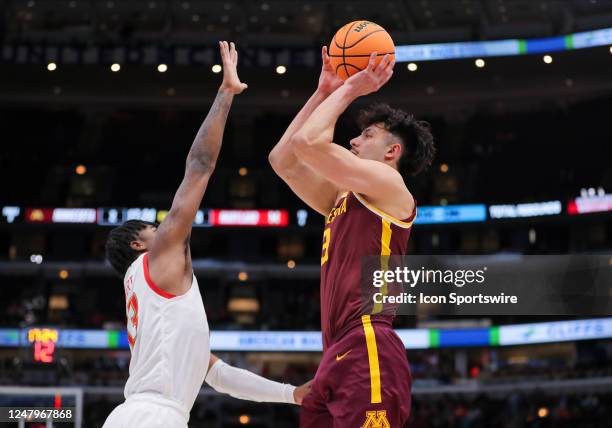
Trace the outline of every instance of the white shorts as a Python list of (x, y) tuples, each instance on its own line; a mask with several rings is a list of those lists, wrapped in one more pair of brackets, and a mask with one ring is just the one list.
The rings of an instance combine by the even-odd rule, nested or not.
[(107, 418), (102, 428), (187, 428), (188, 416), (178, 405), (168, 405), (168, 400), (156, 397), (151, 394), (137, 394), (130, 397), (123, 403), (115, 408)]

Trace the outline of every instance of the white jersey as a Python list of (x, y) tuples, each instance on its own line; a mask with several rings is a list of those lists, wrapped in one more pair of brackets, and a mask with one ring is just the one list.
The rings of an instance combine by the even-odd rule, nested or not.
[(191, 287), (185, 295), (175, 296), (157, 287), (150, 277), (148, 266), (148, 254), (144, 253), (132, 264), (126, 273), (124, 280), (124, 285), (126, 296), (127, 330), (131, 353), (129, 375), (124, 392), (127, 402), (132, 398), (154, 395), (161, 400), (166, 400), (172, 406), (176, 407), (188, 416), (206, 376), (210, 357), (210, 346), (209, 329), (202, 299), (197, 280), (194, 274)]

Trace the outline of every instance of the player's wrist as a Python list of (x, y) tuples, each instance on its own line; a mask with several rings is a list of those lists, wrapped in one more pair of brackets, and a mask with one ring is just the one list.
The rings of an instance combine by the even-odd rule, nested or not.
[(360, 87), (347, 81), (344, 85), (337, 90), (340, 99), (342, 100), (343, 104), (349, 105), (358, 98), (365, 95)]
[(315, 91), (314, 95), (319, 97), (323, 100), (329, 96), (333, 91), (329, 89), (322, 87), (317, 87), (316, 91)]
[(231, 85), (223, 83), (224, 84), (221, 84), (218, 90), (219, 93), (222, 94), (230, 95), (232, 96), (236, 94), (236, 92), (232, 87)]

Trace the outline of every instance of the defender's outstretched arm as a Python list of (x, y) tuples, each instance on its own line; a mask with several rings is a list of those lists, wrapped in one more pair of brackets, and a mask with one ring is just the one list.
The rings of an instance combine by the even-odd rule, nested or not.
[(159, 287), (173, 294), (182, 294), (182, 282), (178, 281), (191, 266), (188, 244), (194, 220), (219, 154), (228, 113), (235, 95), (240, 93), (248, 86), (239, 80), (236, 69), (238, 56), (234, 44), (235, 43), (219, 42), (224, 72), (223, 80), (212, 106), (193, 142), (186, 161), (185, 175), (175, 195), (170, 211), (159, 227), (152, 247), (149, 251), (150, 275)]
[(322, 57), (323, 63), (317, 89), (295, 117), (281, 138), (269, 154), (269, 162), (274, 170), (305, 203), (318, 212), (324, 215), (328, 214), (335, 202), (339, 189), (332, 183), (302, 161), (295, 154), (292, 145), (292, 137), (303, 125), (317, 107), (335, 90), (343, 84), (343, 80), (336, 76), (331, 66), (325, 45), (322, 49)]
[(269, 380), (246, 370), (234, 367), (227, 364), (213, 354), (211, 354), (208, 372), (205, 379), (206, 383), (218, 392), (228, 394), (235, 398), (252, 401), (261, 402), (273, 402), (295, 404), (301, 405), (303, 397), (310, 391), (310, 382), (298, 387)]

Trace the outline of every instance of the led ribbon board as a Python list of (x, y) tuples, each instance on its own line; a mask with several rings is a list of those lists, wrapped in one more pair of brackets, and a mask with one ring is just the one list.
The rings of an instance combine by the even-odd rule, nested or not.
[(461, 42), (430, 44), (406, 45), (396, 46), (395, 56), (396, 62), (423, 61), (501, 56), (515, 56), (529, 54), (546, 53), (612, 45), (612, 27), (593, 31), (583, 32), (562, 36), (532, 39), (516, 39), (489, 41)]
[[(612, 317), (591, 319), (498, 326), (486, 328), (454, 329), (396, 329), (406, 349), (424, 349), (450, 347), (527, 345), (534, 344), (612, 338)], [(216, 351), (246, 352), (255, 351), (318, 352), (322, 350), (321, 332), (316, 331), (211, 331), (211, 350)], [(30, 345), (40, 339), (53, 342), (55, 348), (90, 349), (129, 349), (126, 331), (81, 330), (46, 328), (32, 328), (30, 329), (0, 329), (0, 347), (11, 348)]]

